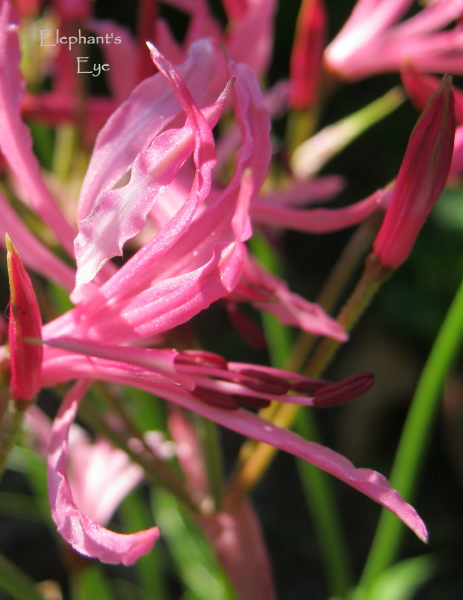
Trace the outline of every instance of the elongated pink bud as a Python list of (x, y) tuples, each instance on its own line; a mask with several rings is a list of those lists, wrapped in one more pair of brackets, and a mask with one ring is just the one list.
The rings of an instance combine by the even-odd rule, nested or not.
[(383, 266), (395, 269), (405, 261), (410, 253), (420, 230), (442, 191), (448, 177), (452, 156), (455, 128), (454, 97), (451, 82), (451, 77), (446, 75), (417, 122), (413, 130), (392, 192), (390, 201), (383, 224), (374, 242), (374, 253)]
[(297, 23), (295, 40), (292, 51), (290, 65), (290, 104), (293, 109), (304, 109), (312, 106), (315, 102), (320, 80), (322, 57), (326, 34), (326, 17), (325, 10), (322, 0), (303, 0)]
[(10, 351), (10, 367), (11, 371), (10, 386), (12, 395), (15, 400), (31, 401), (40, 389), (40, 381), (43, 349), (41, 345), (28, 342), (27, 338), (41, 339), (41, 329), (42, 325), (40, 313), (36, 297), (29, 277), (20, 258), (9, 237), (6, 235), (7, 257), (10, 292), (10, 310), (8, 335)]
[(338, 382), (327, 385), (316, 391), (313, 396), (313, 405), (322, 408), (330, 407), (346, 403), (364, 393), (371, 387), (374, 381), (374, 374), (369, 372), (363, 372), (348, 377)]

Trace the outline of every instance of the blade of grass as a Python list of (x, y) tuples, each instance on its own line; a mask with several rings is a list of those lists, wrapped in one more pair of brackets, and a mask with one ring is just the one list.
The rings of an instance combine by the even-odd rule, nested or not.
[[(326, 575), (331, 594), (341, 596), (345, 595), (352, 585), (351, 568), (347, 546), (329, 478), (320, 469), (298, 458), (297, 465), (306, 500), (309, 510), (312, 515), (317, 534), (318, 543), (322, 553)], [(317, 432), (307, 410), (301, 410), (298, 414), (294, 429), (304, 438), (312, 440), (317, 439)]]
[(75, 570), (72, 584), (74, 600), (92, 600), (96, 598), (99, 600), (114, 600), (115, 597), (112, 591), (101, 564), (95, 562), (83, 569), (79, 570)]
[[(391, 485), (401, 493), (405, 500), (410, 501), (416, 486), (421, 467), (426, 455), (426, 448), (436, 413), (439, 405), (441, 392), (445, 379), (457, 358), (463, 342), (463, 281), (462, 281), (439, 332), (420, 378), (402, 433), (390, 478)], [(357, 592), (356, 600), (370, 598), (369, 589), (378, 575), (392, 563), (397, 553), (404, 529), (399, 520), (387, 511), (383, 510)]]
[[(303, 461), (298, 461), (298, 469), (305, 492), (308, 509), (314, 521), (318, 534), (318, 540), (323, 553), (325, 570), (329, 587), (333, 594), (345, 594), (351, 585), (351, 579), (347, 548), (344, 538), (335, 499), (330, 485), (329, 478), (317, 468)], [(291, 353), (292, 341), (288, 328), (270, 315), (263, 315), (263, 325), (272, 365), (278, 367), (284, 367)], [(275, 253), (268, 243), (260, 237), (253, 237), (252, 248), (259, 261), (263, 263), (265, 267), (277, 274), (281, 274), (282, 268)], [(316, 441), (320, 438), (317, 425), (313, 415), (308, 411), (299, 411), (298, 418), (294, 429), (305, 438)]]
[(173, 496), (160, 488), (156, 488), (153, 497), (153, 509), (156, 523), (158, 523), (174, 559), (178, 573), (187, 591), (185, 597), (191, 600), (238, 600), (213, 551), (199, 529), (185, 518), (179, 504)]
[[(167, 597), (166, 587), (163, 575), (164, 570), (162, 564), (159, 545), (155, 545), (151, 552), (141, 557), (135, 565), (138, 576), (138, 580), (143, 588), (143, 598), (146, 600), (165, 600)], [(142, 490), (136, 490), (125, 498), (118, 510), (121, 514), (124, 522), (126, 531), (130, 532), (144, 530), (154, 525), (151, 511), (147, 501), (142, 496)]]

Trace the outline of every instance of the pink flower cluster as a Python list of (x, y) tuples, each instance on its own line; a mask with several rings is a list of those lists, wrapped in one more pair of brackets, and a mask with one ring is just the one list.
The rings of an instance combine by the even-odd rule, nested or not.
[[(261, 193), (271, 157), (269, 96), (265, 97), (257, 79), (269, 63), (275, 3), (269, 0), (227, 1), (224, 5), (230, 23), (223, 33), (202, 0), (177, 0), (171, 3), (192, 17), (184, 44), (177, 44), (164, 21), (155, 20), (149, 52), (158, 73), (147, 76), (146, 57), (138, 44), (122, 31), (130, 51), (111, 82), (112, 99), (88, 99), (88, 128), (98, 132), (90, 163), (81, 187), (75, 220), (70, 222), (51, 194), (32, 151), (30, 134), (20, 114), (40, 114), (52, 122), (71, 115), (74, 100), (65, 88), (69, 69), (59, 71), (56, 89), (46, 95), (24, 96), (24, 82), (19, 68), (18, 15), (8, 0), (0, 0), (0, 146), (17, 196), (39, 216), (76, 266), (75, 270), (51, 252), (27, 228), (0, 194), (0, 232), (8, 233), (26, 266), (68, 291), (75, 307), (42, 327), (34, 294), (17, 252), (10, 246), (12, 305), (10, 337), (11, 390), (17, 399), (29, 400), (43, 387), (78, 380), (63, 402), (49, 434), (48, 462), (50, 506), (60, 534), (79, 552), (106, 562), (130, 564), (152, 547), (159, 535), (157, 527), (131, 535), (116, 534), (103, 527), (115, 508), (89, 510), (81, 489), (92, 484), (68, 476), (69, 433), (79, 404), (93, 380), (102, 380), (141, 388), (245, 435), (292, 453), (329, 472), (388, 508), (425, 540), (427, 530), (419, 517), (379, 473), (366, 469), (357, 469), (341, 455), (267, 422), (243, 407), (262, 407), (275, 400), (327, 407), (348, 400), (369, 388), (373, 378), (364, 373), (334, 385), (266, 367), (233, 363), (205, 352), (186, 352), (152, 347), (154, 338), (184, 323), (219, 299), (232, 303), (245, 302), (272, 313), (283, 322), (313, 333), (344, 341), (347, 333), (322, 309), (290, 291), (286, 284), (260, 266), (251, 256), (245, 243), (252, 236), (252, 221), (307, 231), (329, 231), (359, 222), (378, 207), (376, 194), (356, 206), (336, 210), (299, 208), (302, 199), (322, 196), (324, 183), (290, 181), (286, 189)], [(441, 118), (442, 98), (451, 96), (448, 82), (424, 120), (450, 139), (451, 122)], [(87, 2), (57, 3), (63, 19), (89, 19)], [(355, 50), (341, 41), (328, 49), (325, 58), (340, 69)], [(435, 2), (424, 10), (422, 20), (439, 7), (449, 5), (437, 22), (439, 27), (454, 19), (459, 2)], [(117, 270), (111, 259), (122, 254), (126, 241), (145, 234), (136, 253)], [(224, 112), (232, 116), (235, 124), (216, 145), (212, 131)], [(236, 165), (227, 184), (214, 174), (217, 156)], [(451, 159), (438, 148), (431, 156), (426, 145), (408, 161), (440, 157), (445, 164)], [(350, 78), (367, 73), (369, 67), (354, 59), (359, 71), (348, 70)], [(366, 0), (356, 10), (377, 16), (381, 1), (375, 11)], [(114, 25), (90, 21), (88, 26), (101, 33)], [(44, 349), (25, 343), (24, 337), (43, 338)], [(396, 195), (407, 186), (407, 176), (398, 174)], [(382, 28), (398, 16), (398, 2), (390, 16), (381, 18)], [(381, 237), (374, 248), (378, 255), (390, 250)], [(432, 201), (445, 182), (443, 174), (433, 189)], [(33, 370), (24, 391), (24, 368)], [(17, 311), (18, 304), (25, 303), (26, 321)], [(146, 239), (146, 225), (150, 225), (155, 234)], [(130, 471), (130, 487), (140, 479)], [(116, 46), (107, 45), (103, 51), (116, 52)], [(361, 54), (374, 61), (374, 51)], [(424, 125), (416, 133), (421, 140)], [(90, 458), (82, 468), (90, 470)], [(370, 43), (380, 43), (379, 34)]]

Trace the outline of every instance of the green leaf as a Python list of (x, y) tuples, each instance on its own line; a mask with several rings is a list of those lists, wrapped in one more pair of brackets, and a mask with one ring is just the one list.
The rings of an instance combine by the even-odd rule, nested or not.
[(77, 600), (94, 600), (98, 597), (98, 600), (114, 600), (114, 596), (105, 575), (102, 565), (96, 562), (77, 572), (73, 587), (73, 597)]
[(463, 191), (459, 189), (446, 188), (442, 193), (433, 211), (433, 215), (441, 224), (453, 229), (463, 230)]
[[(163, 575), (164, 571), (159, 546), (156, 544), (152, 551), (138, 559), (134, 567), (137, 573), (139, 582), (143, 589), (140, 595), (146, 600), (166, 600), (167, 594)], [(142, 490), (135, 490), (124, 499), (118, 510), (124, 522), (124, 532), (127, 533), (148, 529), (154, 525), (151, 511), (148, 504), (142, 496)]]
[(370, 600), (410, 600), (421, 585), (422, 585), (432, 577), (435, 571), (435, 567), (433, 559), (428, 555), (405, 560), (392, 566), (381, 574), (372, 585), (368, 598)]
[(186, 520), (181, 511), (178, 503), (170, 494), (157, 488), (155, 494), (153, 505), (155, 520), (161, 529), (163, 537), (167, 542), (177, 567), (179, 575), (186, 589), (185, 600), (238, 600), (227, 578), (217, 560), (214, 553), (198, 528)]
[(8, 593), (16, 600), (45, 600), (39, 592), (34, 585), (33, 581), (22, 571), (2, 555), (0, 555), (0, 589)]

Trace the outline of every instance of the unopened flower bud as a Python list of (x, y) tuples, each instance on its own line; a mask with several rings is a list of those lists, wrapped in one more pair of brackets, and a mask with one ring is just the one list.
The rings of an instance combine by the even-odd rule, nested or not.
[(326, 14), (322, 0), (303, 0), (297, 22), (296, 36), (291, 55), (290, 102), (293, 109), (300, 110), (313, 106), (320, 85), (321, 63), (326, 34)]
[(10, 310), (8, 335), (10, 352), (10, 368), (11, 372), (10, 385), (12, 395), (15, 400), (31, 401), (40, 389), (40, 383), (43, 349), (41, 344), (29, 343), (28, 338), (41, 339), (41, 329), (42, 325), (40, 313), (36, 297), (29, 277), (19, 256), (10, 239), (6, 235), (7, 257), (10, 292)]
[(390, 202), (381, 228), (374, 242), (374, 252), (383, 266), (396, 269), (406, 260), (411, 251), (420, 230), (442, 191), (448, 177), (452, 156), (455, 126), (454, 99), (450, 76), (444, 76), (443, 80), (418, 120), (412, 132), (391, 196)]

